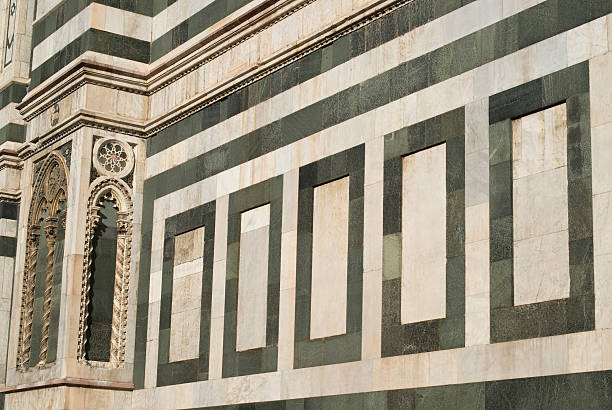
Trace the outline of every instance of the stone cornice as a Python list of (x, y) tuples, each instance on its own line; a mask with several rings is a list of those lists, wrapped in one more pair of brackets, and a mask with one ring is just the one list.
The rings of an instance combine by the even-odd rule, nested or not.
[[(174, 59), (160, 65), (152, 64), (147, 75), (131, 72), (89, 60), (86, 54), (50, 80), (30, 92), (18, 106), (26, 122), (86, 84), (93, 84), (143, 95), (151, 95), (241, 43), (250, 37), (275, 24), (316, 0), (270, 0), (238, 20), (230, 22), (212, 34), (190, 45)], [(80, 112), (64, 121), (44, 134), (36, 137), (32, 142), (36, 143), (36, 151), (43, 149), (55, 141), (82, 126), (90, 126), (129, 134), (145, 138), (187, 117), (209, 105), (258, 80), (349, 33), (403, 6), (413, 0), (379, 0), (309, 37), (293, 47), (275, 54), (269, 59), (250, 66), (226, 82), (200, 93), (184, 103), (145, 123), (136, 125), (131, 121)], [(250, 27), (250, 31), (245, 32), (244, 27)]]

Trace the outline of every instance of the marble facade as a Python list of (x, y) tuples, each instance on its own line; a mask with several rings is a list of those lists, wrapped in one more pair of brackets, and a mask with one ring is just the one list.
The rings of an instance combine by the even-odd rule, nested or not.
[(0, 409), (327, 408), (331, 409), (528, 408), (608, 408), (612, 406), (612, 45), (612, 3), (608, 0), (157, 0), (153, 1), (1, 0), (0, 5), (0, 309)]

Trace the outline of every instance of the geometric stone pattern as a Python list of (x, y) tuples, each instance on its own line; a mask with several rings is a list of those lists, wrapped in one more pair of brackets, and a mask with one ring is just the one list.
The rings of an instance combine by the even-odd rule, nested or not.
[(157, 386), (184, 383), (208, 379), (211, 311), (213, 258), (215, 223), (215, 202), (209, 202), (167, 219), (165, 223), (164, 246), (164, 266), (162, 274), (162, 296), (159, 323), (159, 341), (157, 375)]
[[(296, 291), (294, 331), (294, 369), (359, 360), (361, 353), (362, 333), (363, 273), (363, 239), (364, 221), (363, 216), (364, 145), (360, 145), (301, 167), (299, 173), (297, 258), (296, 275)], [(321, 228), (316, 226), (336, 211), (340, 220), (334, 221), (334, 237), (341, 242), (332, 246), (342, 246), (342, 236), (347, 237), (346, 278), (345, 283), (341, 283), (343, 276), (342, 271), (334, 273), (330, 286), (334, 292), (346, 291), (346, 300), (341, 295), (337, 306), (346, 306), (342, 316), (344, 322), (343, 333), (337, 334), (339, 328), (334, 319), (325, 321), (318, 315), (313, 314), (312, 305), (322, 301), (315, 299), (329, 295), (318, 296), (322, 291), (313, 291), (313, 286), (321, 286), (321, 279), (315, 280), (315, 260), (328, 254), (319, 251), (315, 259), (315, 235)], [(314, 206), (328, 204), (335, 209), (326, 211), (316, 210)], [(348, 233), (342, 214), (346, 209), (348, 201)], [(329, 333), (335, 334), (324, 338), (320, 335)], [(311, 326), (311, 319), (319, 322)], [(345, 188), (348, 182), (348, 196)], [(313, 330), (318, 333), (310, 334)]]
[(279, 176), (259, 183), (229, 195), (229, 204), (227, 234), (227, 253), (225, 283), (225, 301), (223, 335), (222, 377), (229, 377), (268, 372), (277, 371), (278, 351), (280, 279), (280, 265), (283, 177)]
[[(32, 181), (42, 158), (68, 140), (73, 150), (66, 216), (66, 237), (57, 238), (53, 286), (47, 367), (17, 372), (15, 362), (28, 213), (23, 213), (14, 238), (0, 238), (0, 254), (16, 255), (8, 305), (11, 315), (2, 331), (9, 334), (6, 380), (12, 390), (0, 399), (0, 407), (29, 408), (43, 402), (58, 408), (201, 408), (216, 407), (409, 408), (521, 408), (546, 403), (551, 407), (610, 407), (610, 325), (612, 217), (610, 171), (611, 104), (612, 4), (606, 0), (463, 0), (357, 1), (310, 0), (277, 5), (268, 0), (140, 2), (92, 2), (38, 0), (30, 50), (19, 38), (29, 40), (32, 6), (17, 0), (16, 50), (0, 81), (0, 199), (21, 194), (28, 212), (32, 188), (9, 180)], [(112, 139), (128, 144), (136, 165), (124, 179), (134, 188), (134, 244), (121, 272), (134, 274), (135, 285), (126, 294), (126, 359), (119, 367), (95, 368), (75, 355), (87, 196), (85, 192), (96, 142)], [(21, 390), (23, 384), (66, 377), (104, 386), (100, 389), (63, 386)], [(37, 292), (34, 345), (41, 345), (48, 296)], [(46, 240), (36, 261), (44, 279)], [(106, 160), (122, 163), (122, 154), (115, 149)], [(23, 92), (6, 86), (7, 81), (17, 81)]]
[[(464, 345), (465, 273), (465, 164), (465, 110), (461, 108), (385, 135), (384, 158), (383, 269), (382, 298), (382, 357), (394, 356), (456, 348)], [(444, 224), (441, 233), (436, 222), (422, 222), (417, 226), (414, 221), (420, 221), (417, 216), (410, 213), (418, 199), (408, 197), (411, 174), (408, 166), (418, 167), (418, 160), (426, 172), (421, 172), (423, 178), (433, 178), (424, 185), (430, 187), (428, 202), (437, 202), (421, 213), (427, 212), (439, 217), (442, 212)], [(415, 258), (403, 240), (416, 241), (419, 235), (407, 231), (411, 229), (425, 229), (429, 229), (422, 236), (419, 247), (443, 247), (443, 253), (430, 258), (430, 266), (422, 276), (416, 276), (410, 265)], [(418, 304), (418, 309), (430, 308), (419, 312), (419, 321), (409, 322), (402, 314), (406, 302)], [(427, 298), (431, 296), (435, 301), (425, 304), (414, 298)], [(414, 283), (415, 278), (427, 282), (422, 285)], [(426, 258), (421, 250), (418, 258)], [(409, 295), (404, 302), (404, 292)], [(444, 192), (442, 199), (439, 190)]]
[[(590, 144), (590, 126), (588, 64), (581, 63), (490, 97), (489, 103), (490, 139), (490, 263), (491, 343), (592, 330), (594, 326), (593, 244)], [(549, 290), (537, 294), (541, 281)], [(521, 118), (512, 125), (511, 118)]]

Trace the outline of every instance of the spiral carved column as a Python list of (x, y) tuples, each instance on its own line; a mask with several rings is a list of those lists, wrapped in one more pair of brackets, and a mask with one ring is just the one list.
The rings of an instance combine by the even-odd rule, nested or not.
[(47, 360), (48, 346), (51, 316), (52, 294), (53, 289), (54, 261), (58, 219), (57, 217), (50, 217), (46, 219), (47, 225), (45, 228), (45, 232), (47, 244), (46, 270), (44, 294), (42, 324), (40, 357), (39, 365), (44, 365)]

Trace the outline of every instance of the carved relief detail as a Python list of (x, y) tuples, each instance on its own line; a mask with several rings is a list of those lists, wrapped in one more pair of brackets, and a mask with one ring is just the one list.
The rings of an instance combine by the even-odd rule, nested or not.
[[(51, 314), (51, 300), (53, 284), (53, 267), (55, 256), (55, 243), (62, 206), (66, 202), (68, 182), (68, 171), (64, 157), (57, 151), (52, 151), (43, 162), (38, 172), (34, 185), (28, 218), (26, 250), (21, 303), (21, 314), (18, 341), (17, 368), (21, 370), (27, 369), (30, 358), (33, 319), (35, 283), (37, 266), (39, 241), (42, 234), (40, 225), (45, 222), (44, 234), (47, 241), (47, 250), (45, 272), (45, 283), (43, 309), (41, 347), (38, 366), (46, 365)], [(65, 217), (60, 219), (65, 222)]]
[[(122, 180), (107, 176), (103, 176), (96, 179), (91, 185), (88, 205), (82, 281), (78, 347), (77, 348), (77, 356), (79, 361), (92, 365), (108, 367), (122, 367), (125, 357), (125, 345), (127, 322), (131, 253), (131, 247), (133, 223), (133, 204), (130, 187)], [(87, 360), (86, 353), (89, 307), (90, 301), (94, 235), (100, 219), (100, 203), (105, 200), (111, 201), (118, 212), (117, 229), (117, 244), (115, 266), (115, 279), (111, 331), (110, 362), (96, 362)]]

